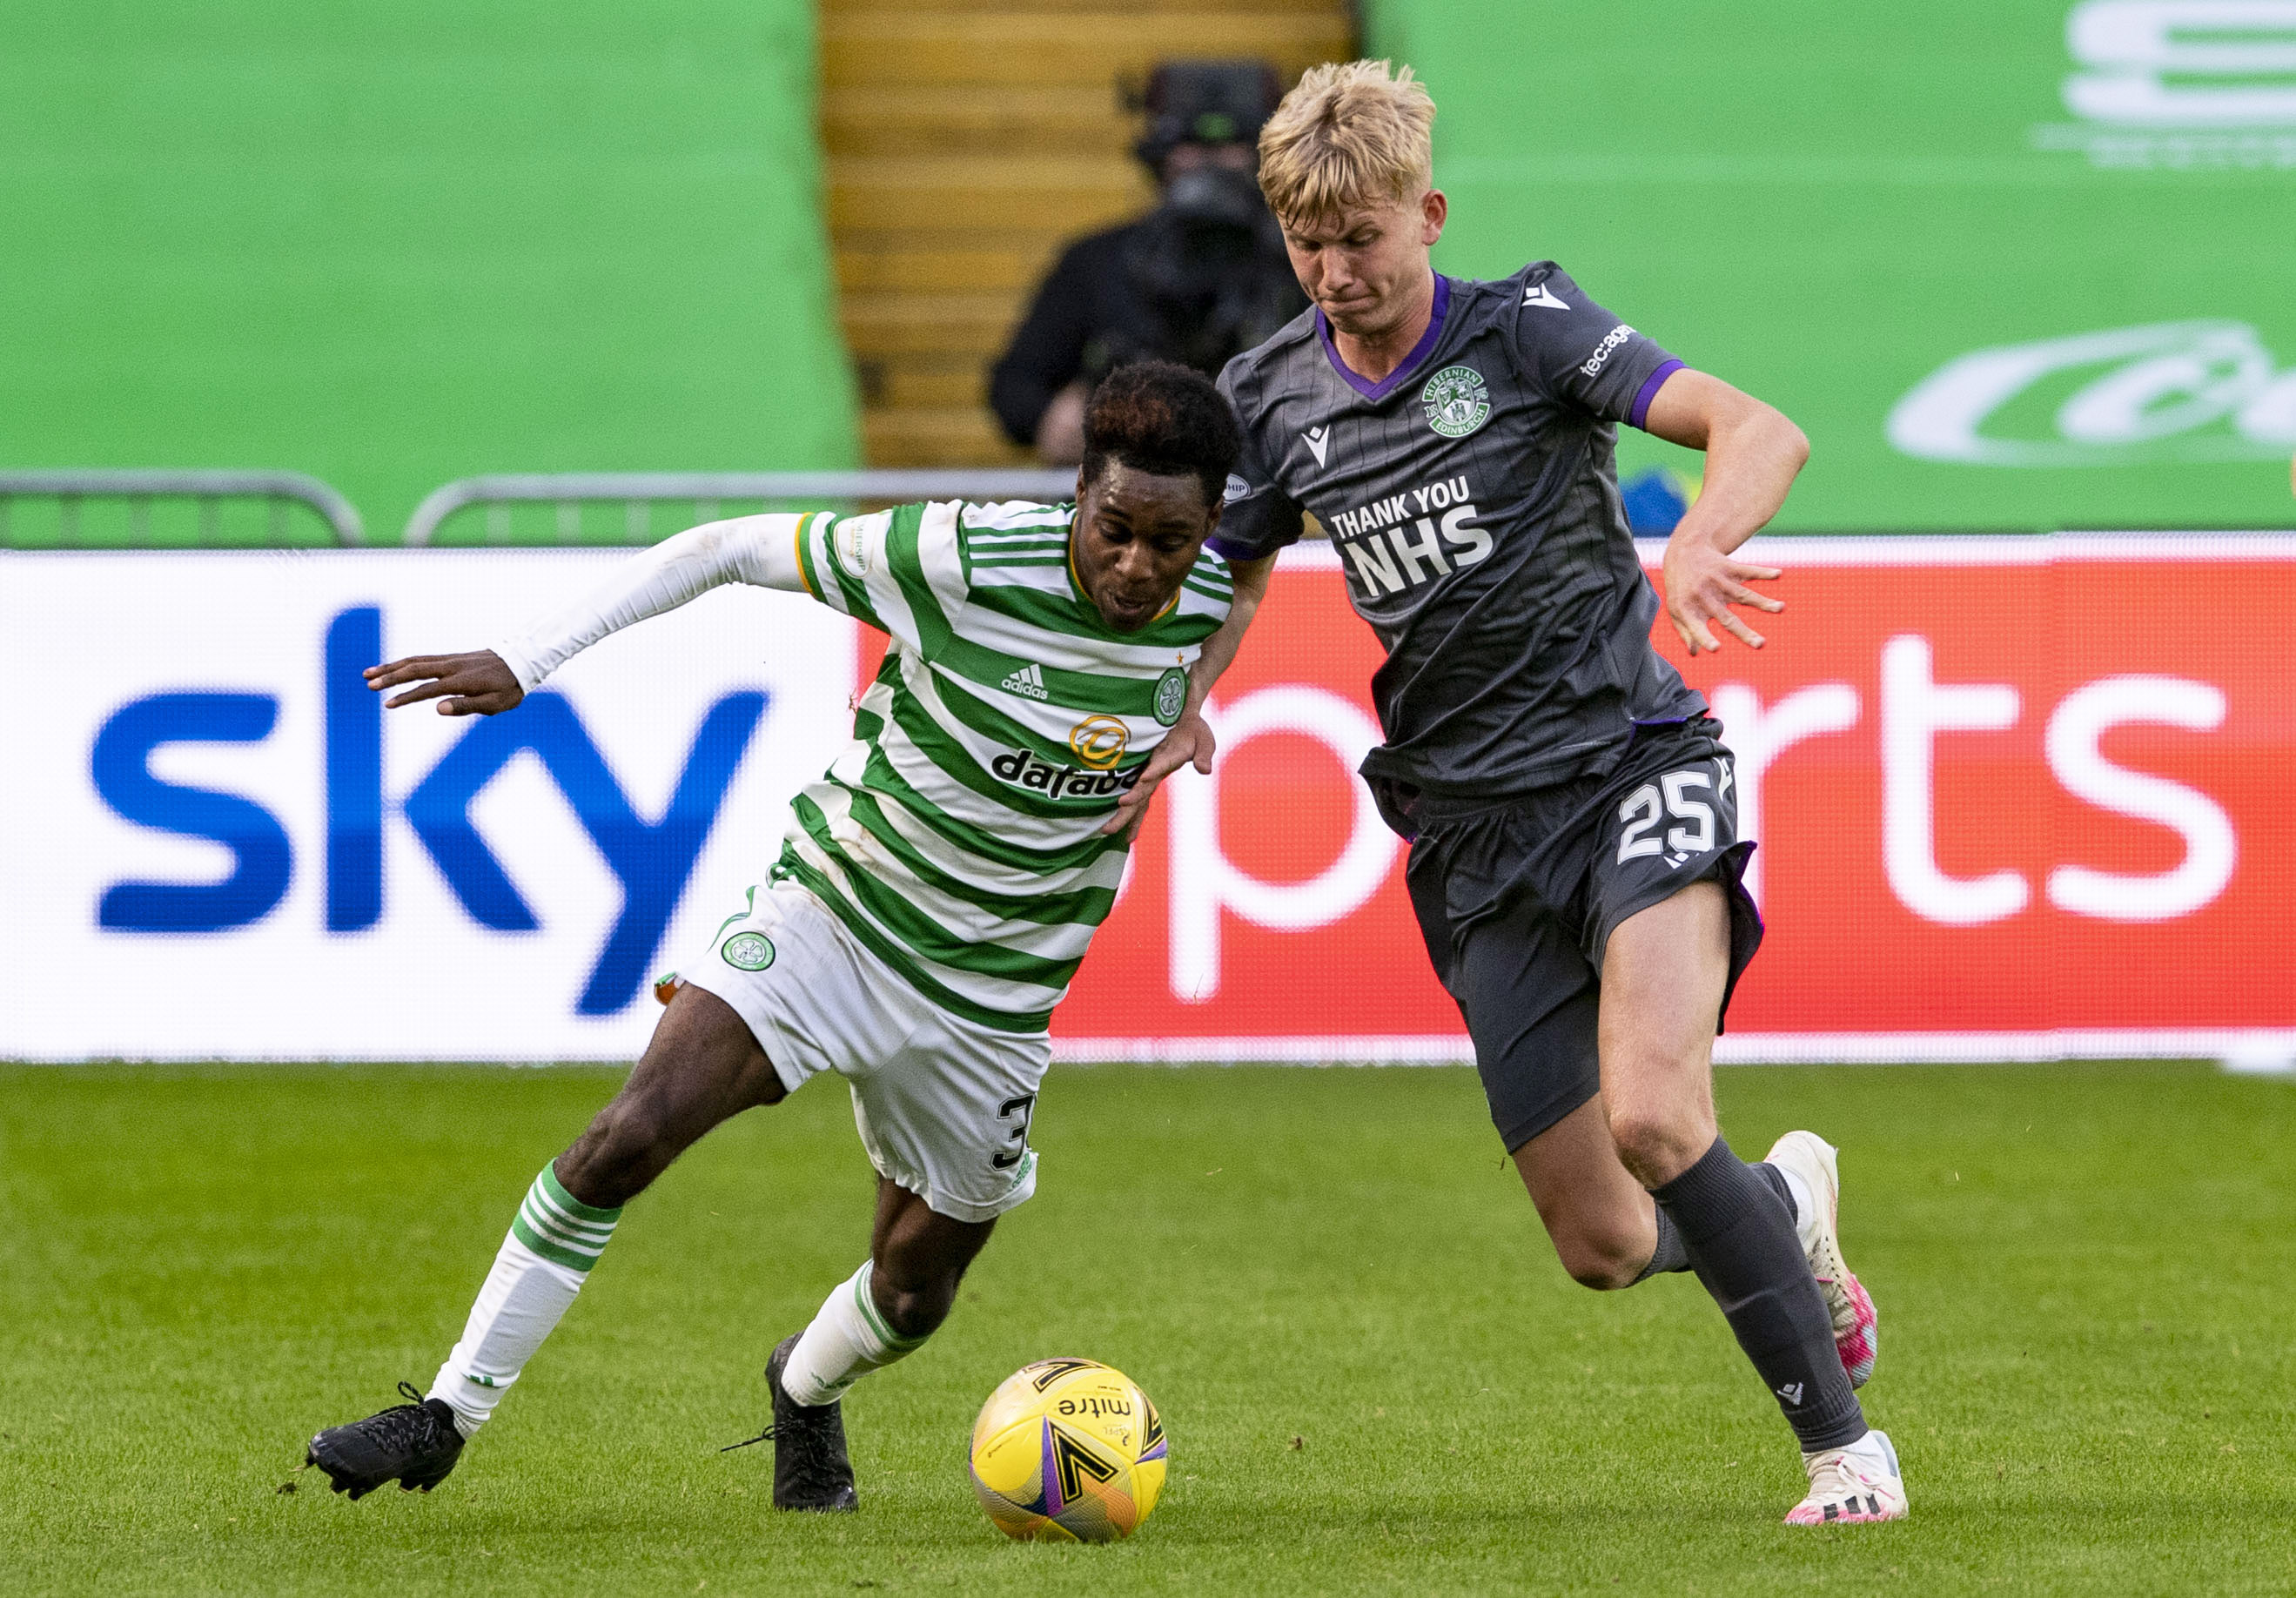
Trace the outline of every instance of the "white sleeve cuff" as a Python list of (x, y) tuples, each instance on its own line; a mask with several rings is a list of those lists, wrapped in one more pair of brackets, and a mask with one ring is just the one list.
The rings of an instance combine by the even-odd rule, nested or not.
[(547, 669), (537, 662), (520, 640), (503, 640), (496, 643), (489, 647), (512, 671), (523, 692), (531, 692), (548, 674)]

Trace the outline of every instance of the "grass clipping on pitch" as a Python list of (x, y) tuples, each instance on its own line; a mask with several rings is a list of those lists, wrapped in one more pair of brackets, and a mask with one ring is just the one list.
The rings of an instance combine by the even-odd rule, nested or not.
[[(1041, 1196), (1004, 1220), (939, 1338), (847, 1402), (864, 1510), (856, 1517), (788, 1517), (769, 1510), (770, 1451), (715, 1452), (761, 1423), (763, 1359), (865, 1251), (872, 1180), (833, 1084), (722, 1127), (634, 1206), (567, 1322), (438, 1493), (345, 1502), (292, 1469), (311, 1430), (381, 1407), (402, 1376), (427, 1387), (531, 1175), (612, 1091), (613, 1073), (402, 1068), (0, 1069), (0, 1271), (10, 1320), (0, 1393), (0, 1579), (8, 1591), (139, 1593), (1081, 1591), (1777, 1593), (1813, 1580), (1854, 1591), (2286, 1591), (2292, 1586), (2289, 1303), (2296, 1088), (2175, 1066), (2038, 1068), (1732, 1069), (1719, 1080), (1725, 1127), (1742, 1154), (1804, 1123), (1843, 1145), (1845, 1243), (1884, 1317), (1870, 1409), (1905, 1456), (1915, 1517), (1906, 1525), (1810, 1534), (1776, 1525), (1802, 1484), (1785, 1429), (1693, 1278), (1595, 1296), (1562, 1275), (1489, 1129), (1471, 1071), (1055, 1070), (1036, 1118)], [(1152, 1393), (1170, 1425), (1173, 1476), (1158, 1514), (1128, 1545), (1068, 1549), (1010, 1545), (981, 1519), (964, 1474), (968, 1425), (996, 1381), (1030, 1359), (1073, 1352), (1118, 1364)]]

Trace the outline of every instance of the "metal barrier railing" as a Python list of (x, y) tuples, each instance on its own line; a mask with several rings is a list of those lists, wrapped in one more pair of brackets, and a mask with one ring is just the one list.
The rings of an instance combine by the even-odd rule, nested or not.
[[(424, 497), (406, 526), (403, 543), (416, 547), (431, 545), (448, 518), (473, 507), (487, 507), (487, 525), (480, 541), (492, 545), (511, 543), (510, 507), (522, 504), (556, 506), (555, 543), (583, 543), (581, 511), (588, 504), (620, 504), (625, 511), (618, 536), (603, 542), (645, 544), (686, 527), (718, 519), (736, 506), (806, 502), (898, 504), (927, 498), (1024, 499), (1056, 504), (1072, 496), (1077, 480), (1072, 471), (927, 469), (835, 471), (586, 473), (492, 475), (451, 481)], [(694, 514), (680, 527), (655, 529), (652, 508), (664, 503), (690, 504)]]
[(155, 500), (190, 500), (197, 505), (191, 542), (197, 548), (223, 545), (223, 506), (229, 500), (256, 500), (266, 504), (268, 514), (260, 544), (289, 545), (289, 507), (301, 504), (324, 521), (337, 545), (355, 547), (364, 540), (357, 510), (335, 488), (305, 473), (280, 471), (104, 469), (0, 470), (0, 548), (18, 545), (13, 511), (17, 500), (43, 499), (56, 501), (55, 547), (87, 547), (84, 515), (87, 501), (122, 502), (126, 512), (125, 538), (105, 537), (100, 544), (111, 547), (153, 547), (151, 510)]

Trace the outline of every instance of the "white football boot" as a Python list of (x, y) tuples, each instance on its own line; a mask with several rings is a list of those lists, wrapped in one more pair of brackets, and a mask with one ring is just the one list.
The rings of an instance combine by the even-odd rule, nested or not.
[(1829, 1313), (1839, 1356), (1853, 1389), (1864, 1386), (1873, 1373), (1878, 1352), (1878, 1314), (1869, 1295), (1842, 1259), (1838, 1232), (1839, 1209), (1838, 1151), (1816, 1134), (1797, 1129), (1780, 1137), (1766, 1157), (1767, 1162), (1792, 1175), (1812, 1199), (1816, 1214), (1797, 1217), (1798, 1233)]
[(1803, 1455), (1803, 1461), (1810, 1484), (1809, 1493), (1784, 1518), (1786, 1524), (1809, 1526), (1866, 1523), (1906, 1519), (1908, 1512), (1907, 1496), (1894, 1448), (1885, 1433), (1871, 1430), (1861, 1439), (1845, 1447)]

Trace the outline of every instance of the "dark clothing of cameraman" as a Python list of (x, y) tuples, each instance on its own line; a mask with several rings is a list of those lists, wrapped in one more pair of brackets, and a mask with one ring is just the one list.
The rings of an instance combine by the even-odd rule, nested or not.
[(990, 403), (1008, 437), (1054, 465), (1080, 459), (1083, 403), (1092, 388), (1118, 365), (1142, 359), (1173, 360), (1214, 377), (1230, 358), (1265, 341), (1308, 307), (1256, 182), (1257, 137), (1281, 95), (1277, 72), (1264, 60), (1168, 60), (1153, 69), (1140, 102), (1149, 119), (1132, 152), (1159, 180), (1159, 205), (1139, 220), (1078, 240), (1064, 251), (990, 375)]
[(1170, 174), (1159, 208), (1137, 221), (1083, 238), (1063, 252), (990, 377), (990, 402), (1009, 438), (1021, 445), (1038, 445), (1045, 414), (1062, 391), (1078, 381), (1087, 389), (1117, 365), (1141, 359), (1175, 360), (1213, 377), (1231, 357), (1262, 342), (1307, 307), (1275, 227), (1248, 168), (1207, 160)]
[(1137, 345), (1156, 336), (1128, 279), (1127, 266), (1144, 223), (1136, 221), (1084, 237), (1069, 245), (1046, 279), (1006, 350), (991, 370), (989, 401), (1008, 438), (1018, 446), (1035, 446), (1039, 423), (1057, 394), (1090, 368), (1095, 379), (1111, 366), (1110, 344)]

